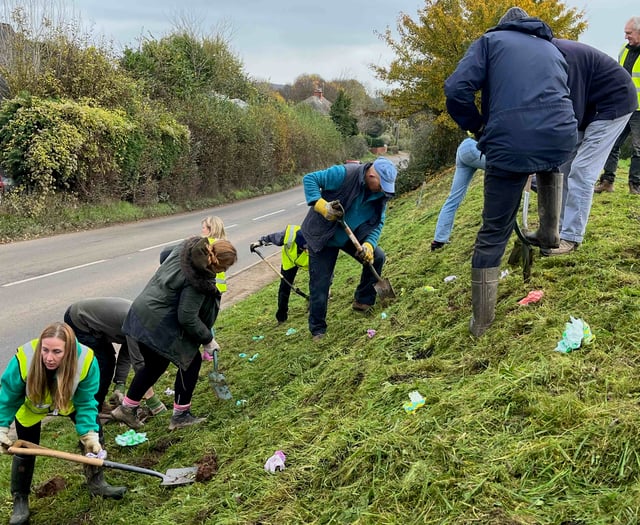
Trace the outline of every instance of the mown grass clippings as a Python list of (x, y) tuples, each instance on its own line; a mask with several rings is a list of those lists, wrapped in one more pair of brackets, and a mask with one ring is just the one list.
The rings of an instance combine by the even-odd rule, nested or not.
[[(339, 257), (328, 308), (327, 337), (314, 344), (307, 330), (306, 302), (292, 295), (287, 325), (275, 325), (277, 282), (220, 313), (216, 336), (222, 347), (220, 367), (238, 404), (217, 399), (206, 378), (212, 367), (204, 362), (193, 402), (194, 414), (208, 416), (205, 424), (167, 433), (168, 414), (150, 419), (144, 428), (150, 442), (129, 449), (115, 446), (114, 437), (126, 429), (112, 422), (104, 427), (111, 460), (134, 464), (154, 459), (154, 470), (191, 466), (206, 458), (216, 458), (217, 470), (208, 481), (166, 490), (155, 478), (111, 470), (105, 474), (111, 483), (127, 485), (130, 491), (120, 503), (89, 498), (80, 467), (60, 460), (38, 458), (34, 486), (59, 474), (68, 485), (53, 498), (31, 499), (33, 523), (260, 524), (397, 524), (598, 525), (639, 523), (640, 508), (640, 405), (639, 358), (640, 284), (637, 231), (640, 201), (622, 191), (595, 197), (585, 242), (570, 257), (536, 258), (530, 283), (523, 283), (521, 269), (502, 266), (510, 272), (500, 281), (495, 323), (480, 340), (468, 334), (470, 310), (470, 259), (482, 209), (482, 178), (475, 179), (457, 216), (451, 244), (433, 253), (430, 247), (438, 211), (450, 184), (450, 174), (433, 179), (421, 192), (393, 201), (381, 243), (388, 253), (383, 275), (391, 281), (399, 298), (364, 315), (350, 310), (360, 268), (350, 257)], [(565, 355), (553, 351), (570, 316), (586, 320), (596, 338), (591, 344)], [(75, 452), (77, 442), (69, 422), (57, 417), (43, 434), (43, 445)], [(0, 471), (0, 513), (10, 514), (9, 462), (6, 458)], [(287, 455), (285, 471), (270, 474), (262, 467), (276, 449)], [(424, 397), (426, 404), (410, 414), (402, 408), (414, 389)], [(523, 307), (516, 302), (536, 288), (545, 291), (541, 302)], [(157, 393), (173, 387), (174, 367), (157, 384)], [(301, 273), (295, 284), (306, 290), (308, 276)], [(238, 356), (260, 354), (252, 363)], [(535, 197), (530, 210), (530, 223), (535, 220)]]

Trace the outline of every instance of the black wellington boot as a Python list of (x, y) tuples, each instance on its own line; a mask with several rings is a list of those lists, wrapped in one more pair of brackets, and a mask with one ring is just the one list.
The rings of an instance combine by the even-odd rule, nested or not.
[(471, 280), (472, 288), (472, 307), (473, 313), (470, 323), (469, 329), (472, 335), (479, 337), (487, 330), (494, 320), (498, 286), (500, 267), (493, 267), (491, 268), (472, 268), (472, 276)]
[(558, 248), (560, 240), (559, 231), (559, 225), (562, 205), (563, 175), (559, 172), (540, 172), (536, 174), (538, 203), (539, 226), (538, 230), (532, 233), (526, 233), (525, 236), (530, 243), (543, 249), (547, 249)]
[(9, 523), (11, 525), (23, 525), (28, 523), (30, 514), (28, 499), (32, 480), (35, 462), (35, 457), (14, 455), (12, 463), (11, 476), (11, 491), (13, 498), (13, 511)]
[(122, 499), (127, 490), (127, 487), (120, 487), (112, 486), (105, 481), (103, 468), (90, 465), (84, 465), (84, 472), (87, 480), (87, 484), (90, 492), (93, 496), (100, 496), (104, 498), (118, 499)]

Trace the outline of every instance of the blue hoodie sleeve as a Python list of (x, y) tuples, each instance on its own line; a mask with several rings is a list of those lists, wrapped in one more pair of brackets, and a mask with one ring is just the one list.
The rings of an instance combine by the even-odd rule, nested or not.
[(346, 167), (343, 165), (335, 165), (327, 169), (309, 173), (303, 177), (303, 186), (307, 203), (309, 206), (314, 205), (317, 200), (321, 198), (323, 190), (337, 190), (342, 184), (346, 175)]
[(483, 88), (486, 80), (487, 69), (486, 64), (487, 59), (486, 40), (481, 38), (473, 42), (451, 76), (445, 82), (446, 107), (451, 117), (463, 130), (475, 132), (481, 129), (483, 120), (475, 102), (475, 94)]

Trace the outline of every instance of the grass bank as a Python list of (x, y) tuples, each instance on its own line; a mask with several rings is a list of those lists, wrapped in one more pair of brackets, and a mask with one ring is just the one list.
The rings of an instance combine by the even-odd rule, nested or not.
[[(121, 503), (89, 499), (79, 466), (54, 459), (38, 459), (34, 486), (60, 474), (68, 486), (54, 497), (32, 498), (33, 523), (258, 524), (593, 524), (631, 524), (640, 521), (639, 366), (640, 278), (638, 274), (640, 198), (629, 195), (622, 180), (613, 194), (596, 195), (586, 240), (574, 255), (558, 258), (536, 258), (529, 284), (515, 268), (500, 282), (495, 325), (479, 341), (468, 334), (470, 310), (470, 261), (474, 239), (481, 222), (482, 177), (475, 179), (456, 221), (452, 243), (439, 252), (429, 252), (437, 215), (450, 185), (450, 170), (426, 187), (393, 202), (381, 244), (389, 254), (385, 272), (400, 297), (364, 316), (349, 309), (358, 278), (358, 265), (348, 257), (340, 256), (329, 306), (327, 337), (314, 345), (307, 331), (304, 299), (292, 294), (290, 322), (278, 327), (274, 318), (277, 282), (222, 312), (217, 325), (223, 371), (238, 403), (218, 401), (206, 381), (211, 365), (205, 362), (193, 404), (194, 413), (209, 415), (205, 425), (167, 433), (168, 416), (162, 415), (144, 426), (149, 442), (132, 448), (118, 448), (113, 438), (127, 429), (114, 424), (105, 426), (111, 460), (159, 469), (192, 465), (207, 456), (216, 458), (216, 474), (208, 481), (171, 489), (161, 488), (156, 478), (109, 470), (108, 480), (131, 487)], [(566, 355), (553, 351), (570, 316), (586, 320), (595, 335), (594, 343)], [(68, 421), (54, 421), (44, 436), (43, 445), (73, 451), (76, 441)], [(0, 514), (9, 515), (9, 458), (0, 462)], [(264, 462), (279, 448), (287, 455), (285, 471), (270, 475), (263, 470)], [(427, 400), (424, 406), (409, 414), (402, 407), (414, 390)], [(519, 306), (516, 302), (536, 288), (545, 292), (538, 304)], [(174, 367), (159, 382), (158, 391), (173, 387)]]

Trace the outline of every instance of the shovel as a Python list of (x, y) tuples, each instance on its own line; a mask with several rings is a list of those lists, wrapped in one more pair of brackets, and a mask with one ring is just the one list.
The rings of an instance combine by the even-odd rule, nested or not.
[(97, 458), (88, 457), (83, 455), (49, 449), (25, 440), (16, 440), (12, 446), (8, 448), (8, 452), (12, 454), (35, 456), (47, 456), (93, 466), (110, 468), (133, 472), (158, 477), (162, 479), (161, 486), (173, 486), (194, 483), (198, 467), (193, 467), (170, 469), (165, 474), (152, 470), (144, 468), (110, 461)]
[[(367, 264), (377, 281), (374, 287), (377, 294), (380, 299), (391, 299), (397, 297), (388, 279), (383, 279), (378, 273), (371, 262), (365, 264)], [(362, 252), (363, 248), (350, 228), (342, 218), (336, 219), (341, 225), (358, 252)]]
[(225, 400), (232, 399), (232, 395), (226, 383), (226, 379), (224, 374), (218, 372), (218, 354), (217, 350), (214, 350), (213, 355), (213, 362), (214, 370), (208, 375), (209, 381), (215, 392), (218, 398)]
[(289, 287), (297, 294), (309, 301), (310, 299), (308, 295), (288, 281), (264, 256), (259, 252), (257, 248), (253, 248), (253, 252), (257, 254)]

